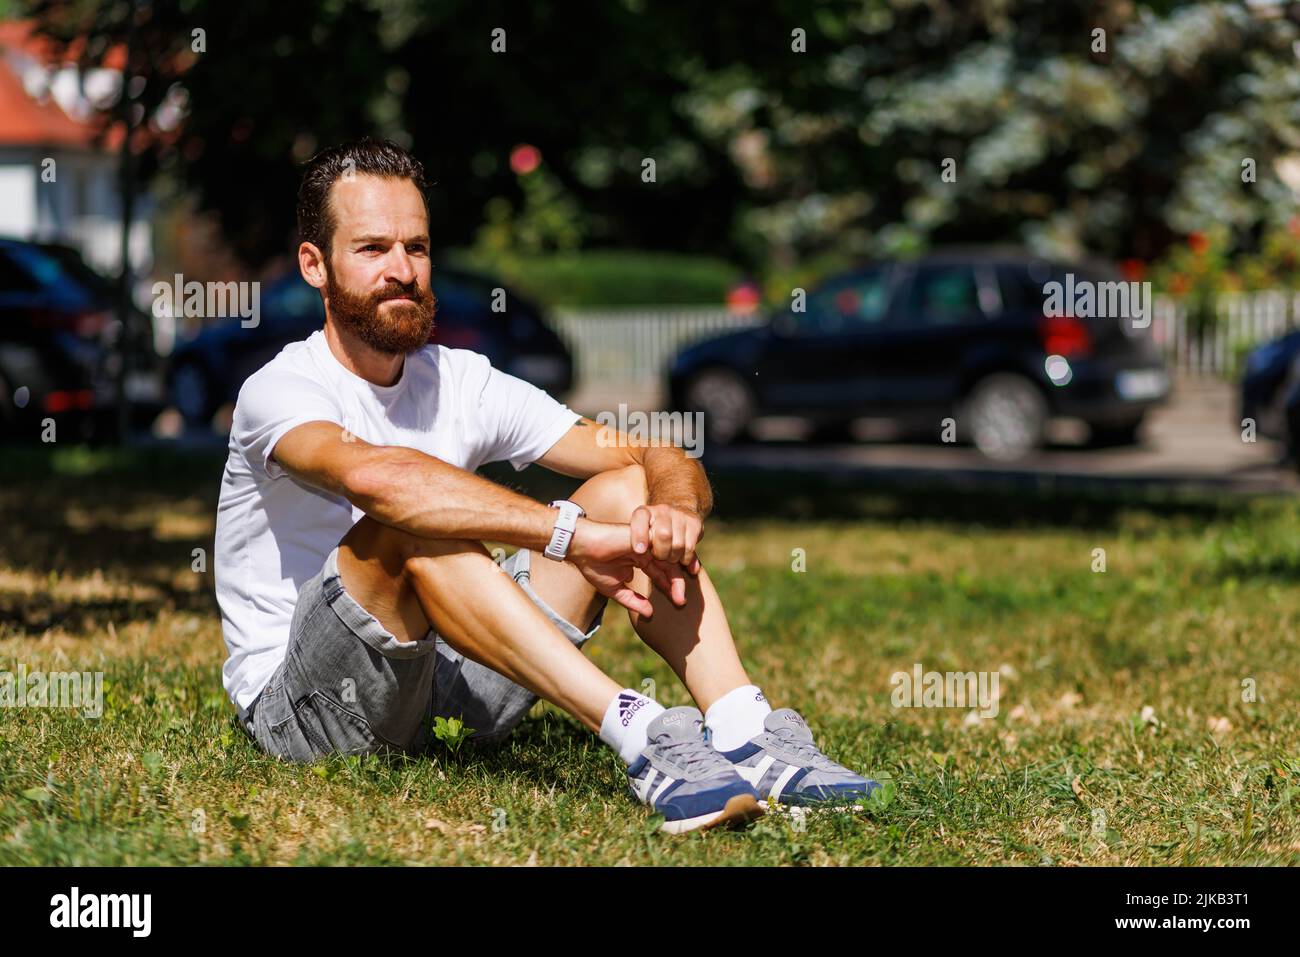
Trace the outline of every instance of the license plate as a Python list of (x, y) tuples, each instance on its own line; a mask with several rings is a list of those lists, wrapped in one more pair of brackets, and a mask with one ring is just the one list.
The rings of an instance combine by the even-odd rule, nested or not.
[(1168, 392), (1169, 382), (1167, 374), (1162, 370), (1133, 370), (1119, 373), (1116, 379), (1116, 391), (1121, 398), (1130, 401), (1138, 401), (1161, 397)]
[(124, 390), (128, 399), (133, 402), (145, 402), (160, 401), (162, 397), (162, 385), (159, 376), (146, 372), (132, 372), (127, 375), (124, 382)]

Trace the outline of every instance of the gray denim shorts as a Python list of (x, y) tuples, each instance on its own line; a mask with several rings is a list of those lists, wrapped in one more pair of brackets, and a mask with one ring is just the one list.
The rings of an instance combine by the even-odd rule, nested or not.
[[(460, 718), (473, 733), (471, 741), (494, 741), (508, 734), (538, 700), (537, 696), (486, 666), (462, 656), (432, 630), (422, 639), (401, 643), (343, 589), (338, 570), (338, 547), (330, 551), (320, 572), (300, 588), (285, 658), (249, 709), (242, 724), (263, 751), (289, 761), (311, 762), (332, 754), (367, 754), (390, 750), (419, 754), (428, 746), (433, 717)], [(522, 548), (496, 567), (507, 573), (575, 646), (581, 648), (601, 626), (602, 608), (585, 634), (550, 608), (529, 586), (531, 551)]]

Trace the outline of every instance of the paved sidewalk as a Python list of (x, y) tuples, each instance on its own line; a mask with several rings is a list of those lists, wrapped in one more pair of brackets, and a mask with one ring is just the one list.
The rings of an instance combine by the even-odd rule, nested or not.
[[(764, 440), (724, 449), (705, 449), (710, 469), (792, 469), (873, 474), (903, 478), (945, 475), (971, 483), (1002, 478), (1039, 478), (1091, 484), (1157, 484), (1251, 492), (1300, 491), (1300, 478), (1282, 459), (1282, 447), (1265, 439), (1252, 443), (1242, 441), (1236, 386), (1208, 377), (1179, 378), (1170, 401), (1150, 415), (1137, 446), (1092, 449), (1081, 444), (1085, 433), (1080, 423), (1060, 422), (1053, 429), (1054, 442), (1049, 448), (1014, 466), (989, 461), (968, 447), (890, 441), (886, 424), (863, 419), (855, 425), (860, 442), (829, 445), (802, 442), (805, 426), (797, 420), (763, 420), (754, 429)], [(626, 402), (629, 410), (657, 408), (660, 399), (652, 387), (622, 391), (606, 388), (583, 388), (569, 398), (569, 406), (594, 418), (600, 410), (617, 414), (619, 402)]]

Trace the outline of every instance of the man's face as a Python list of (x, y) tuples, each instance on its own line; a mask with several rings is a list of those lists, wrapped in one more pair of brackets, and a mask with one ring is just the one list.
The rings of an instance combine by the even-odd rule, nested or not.
[(330, 319), (379, 352), (395, 355), (408, 353), (426, 345), (434, 329), (435, 300), (430, 289), (430, 270), (428, 224), (424, 204), (417, 188), (410, 180), (360, 175), (334, 183), (329, 196), (336, 224), (327, 260), (326, 303)]

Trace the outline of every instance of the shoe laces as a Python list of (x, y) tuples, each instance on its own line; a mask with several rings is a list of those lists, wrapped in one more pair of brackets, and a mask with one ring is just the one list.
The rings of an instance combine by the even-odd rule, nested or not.
[(706, 729), (705, 738), (687, 737), (673, 738), (666, 735), (654, 742), (664, 755), (688, 773), (696, 769), (703, 770), (707, 767), (726, 763), (708, 741)]
[(802, 758), (807, 759), (808, 765), (812, 767), (825, 767), (833, 764), (816, 746), (813, 742), (798, 737), (792, 729), (782, 727), (768, 733), (778, 738), (785, 749)]

